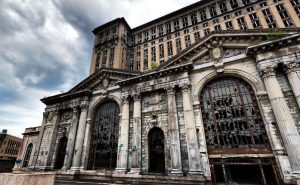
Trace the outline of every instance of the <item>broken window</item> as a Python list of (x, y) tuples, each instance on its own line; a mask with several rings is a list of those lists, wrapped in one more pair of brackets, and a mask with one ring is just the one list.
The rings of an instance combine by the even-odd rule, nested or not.
[(201, 94), (201, 104), (208, 148), (212, 149), (217, 148), (247, 148), (251, 147), (260, 148), (269, 146), (265, 129), (264, 130), (264, 125), (255, 96), (250, 86), (244, 82), (236, 78), (223, 78), (212, 81), (205, 87)]

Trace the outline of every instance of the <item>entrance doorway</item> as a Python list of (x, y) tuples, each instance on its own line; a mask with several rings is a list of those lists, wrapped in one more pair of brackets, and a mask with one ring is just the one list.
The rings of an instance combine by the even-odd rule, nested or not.
[(57, 150), (57, 152), (55, 164), (54, 168), (57, 169), (61, 169), (63, 167), (65, 155), (66, 153), (67, 144), (68, 140), (66, 136), (64, 136), (60, 139), (59, 144)]
[(154, 173), (164, 173), (165, 171), (165, 165), (164, 146), (164, 136), (163, 132), (160, 128), (156, 127), (150, 130), (148, 134), (148, 138), (149, 154), (149, 172)]
[(229, 184), (254, 185), (258, 184), (269, 185), (273, 185), (280, 184), (277, 173), (274, 163), (274, 159), (270, 158), (253, 159), (249, 158), (241, 159), (232, 159), (212, 159), (211, 162), (212, 179), (214, 184)]

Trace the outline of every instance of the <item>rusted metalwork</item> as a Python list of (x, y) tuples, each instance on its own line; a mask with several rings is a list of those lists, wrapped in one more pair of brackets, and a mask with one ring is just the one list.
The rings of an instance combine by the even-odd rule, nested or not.
[(214, 154), (228, 153), (246, 153), (250, 152), (257, 153), (262, 153), (271, 152), (267, 136), (264, 125), (255, 96), (250, 86), (237, 78), (219, 78), (207, 84), (201, 94), (201, 107), (205, 129), (206, 138), (208, 147), (208, 151)]
[(95, 117), (91, 130), (91, 134), (90, 149), (88, 163), (88, 169), (94, 169), (92, 170), (103, 169), (113, 169), (116, 167), (117, 153), (118, 138), (119, 122), (119, 115), (120, 111), (117, 103), (113, 101), (107, 101), (100, 105), (96, 112)]

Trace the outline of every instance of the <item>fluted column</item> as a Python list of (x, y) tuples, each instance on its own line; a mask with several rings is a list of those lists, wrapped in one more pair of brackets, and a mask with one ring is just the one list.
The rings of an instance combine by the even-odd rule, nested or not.
[(118, 145), (118, 149), (117, 166), (116, 171), (118, 171), (120, 173), (124, 173), (127, 171), (128, 167), (128, 148), (129, 130), (129, 102), (128, 97), (123, 97), (122, 100), (122, 117), (120, 127), (120, 135)]
[(134, 95), (134, 100), (133, 119), (133, 131), (132, 129), (133, 135), (132, 154), (132, 164), (130, 173), (140, 174), (141, 172), (141, 98), (139, 94), (135, 94), (137, 95)]
[(279, 84), (277, 80), (275, 70), (272, 68), (265, 68), (260, 70), (260, 73), (262, 76), (271, 104), (283, 141), (291, 164), (294, 176), (298, 176), (300, 171), (300, 137), (297, 128), (290, 112), (286, 101), (282, 92)]
[(177, 110), (175, 94), (175, 89), (173, 88), (169, 88), (168, 90), (167, 88), (168, 100), (168, 118), (169, 130), (170, 140), (171, 168), (171, 175), (183, 175), (182, 169), (181, 156), (180, 144), (179, 135), (179, 128), (178, 123)]
[(202, 175), (203, 173), (201, 169), (201, 161), (199, 148), (197, 138), (195, 119), (192, 105), (190, 95), (191, 97), (191, 92), (190, 85), (185, 85), (183, 86), (182, 87), (183, 103), (184, 115), (184, 119), (186, 132), (187, 144), (188, 153), (189, 167), (189, 174), (192, 175)]
[(81, 109), (78, 128), (77, 133), (75, 145), (75, 148), (73, 158), (73, 163), (71, 169), (72, 170), (76, 170), (74, 171), (80, 170), (81, 157), (82, 155), (84, 138), (86, 125), (86, 121), (88, 108), (88, 104), (84, 102), (80, 105)]
[(285, 64), (284, 69), (286, 73), (290, 84), (295, 97), (299, 107), (300, 109), (300, 67), (299, 63), (294, 62), (290, 62)]
[(72, 159), (75, 145), (76, 134), (78, 125), (78, 109), (77, 107), (73, 107), (73, 110), (72, 121), (68, 137), (68, 140), (66, 152), (65, 156), (64, 163), (62, 170), (66, 170), (70, 169), (72, 163)]

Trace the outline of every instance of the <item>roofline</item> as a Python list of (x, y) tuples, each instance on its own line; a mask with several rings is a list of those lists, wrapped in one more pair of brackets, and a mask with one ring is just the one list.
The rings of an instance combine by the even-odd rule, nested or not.
[(99, 26), (93, 29), (95, 30), (91, 31), (95, 34), (97, 34), (97, 32), (103, 28), (108, 26), (111, 25), (112, 25), (119, 22), (123, 22), (127, 28), (131, 30), (130, 26), (129, 25), (125, 19), (124, 17), (120, 17), (122, 18), (117, 18), (113, 20)]

